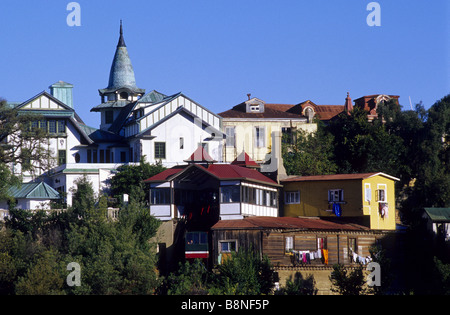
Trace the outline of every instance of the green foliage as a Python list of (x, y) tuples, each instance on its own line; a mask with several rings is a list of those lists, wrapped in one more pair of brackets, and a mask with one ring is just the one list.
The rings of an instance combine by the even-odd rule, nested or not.
[(302, 274), (298, 271), (294, 276), (294, 280), (291, 275), (286, 281), (286, 286), (281, 288), (280, 290), (275, 293), (278, 295), (316, 295), (318, 290), (315, 287), (315, 280), (313, 275), (309, 275), (307, 278), (303, 278)]
[(147, 194), (148, 188), (142, 181), (145, 180), (165, 170), (161, 163), (153, 165), (145, 161), (145, 155), (137, 166), (129, 164), (120, 166), (118, 169), (116, 174), (111, 179), (111, 185), (112, 195), (120, 200), (123, 195), (127, 193), (130, 197), (130, 200), (134, 200), (145, 203)]
[(329, 278), (332, 284), (331, 290), (341, 295), (363, 295), (368, 293), (369, 291), (365, 286), (366, 280), (363, 271), (363, 267), (360, 265), (352, 270), (350, 271), (348, 268), (341, 264), (335, 264)]
[(218, 268), (218, 273), (215, 287), (222, 290), (221, 294), (252, 295), (269, 294), (273, 288), (274, 284), (274, 273), (270, 261), (267, 256), (260, 258), (259, 253), (251, 249), (232, 253), (231, 259), (226, 259)]
[(166, 291), (168, 295), (204, 295), (208, 294), (211, 286), (209, 282), (211, 276), (201, 260), (195, 259), (192, 263), (188, 262), (182, 263), (180, 261), (178, 272), (170, 274), (165, 282)]
[[(97, 294), (101, 295), (112, 294), (153, 294), (160, 283), (156, 271), (156, 251), (150, 240), (156, 233), (160, 222), (149, 215), (148, 210), (140, 204), (133, 203), (123, 209), (118, 221), (107, 220), (104, 211), (106, 202), (100, 198), (99, 202), (95, 199), (89, 182), (82, 178), (77, 185), (80, 190), (74, 191), (74, 207), (65, 212), (58, 214), (47, 215), (43, 212), (33, 213), (21, 210), (13, 210), (0, 236), (0, 293), (5, 294)], [(65, 268), (70, 262), (78, 262), (81, 267), (81, 286), (70, 287), (64, 282), (69, 272)]]
[(288, 175), (310, 175), (333, 174), (336, 172), (336, 165), (333, 160), (334, 157), (333, 146), (334, 137), (329, 133), (325, 132), (324, 128), (319, 122), (319, 127), (317, 133), (307, 133), (306, 131), (300, 130), (297, 132), (295, 141), (291, 144), (282, 144), (283, 163)]

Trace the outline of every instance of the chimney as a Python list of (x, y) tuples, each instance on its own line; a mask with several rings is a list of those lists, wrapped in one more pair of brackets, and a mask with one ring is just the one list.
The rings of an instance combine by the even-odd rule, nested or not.
[(353, 109), (352, 101), (349, 95), (349, 92), (347, 92), (347, 96), (345, 104), (345, 111), (349, 116), (350, 114), (350, 113)]
[(246, 95), (248, 96), (248, 100), (252, 99), (251, 98), (251, 94), (249, 93)]
[(50, 86), (50, 94), (63, 103), (72, 108), (73, 108), (73, 86), (72, 84), (61, 81), (58, 82)]

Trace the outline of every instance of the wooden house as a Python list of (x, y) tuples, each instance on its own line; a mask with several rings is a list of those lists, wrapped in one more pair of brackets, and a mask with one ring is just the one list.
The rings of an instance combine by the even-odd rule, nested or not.
[(284, 188), (283, 212), (284, 216), (293, 217), (303, 216), (310, 217), (329, 217), (350, 219), (372, 229), (381, 230), (396, 230), (395, 182), (399, 179), (383, 173), (364, 173), (362, 174), (344, 174), (309, 176), (298, 176), (281, 180)]
[(370, 246), (375, 245), (385, 234), (371, 230), (367, 227), (361, 225), (317, 218), (303, 218), (281, 217), (274, 218), (262, 217), (247, 217), (241, 220), (222, 220), (218, 222), (211, 228), (212, 238), (212, 253), (216, 264), (220, 264), (231, 252), (246, 249), (256, 250), (262, 256), (266, 254), (275, 267), (294, 267), (298, 266), (309, 267), (318, 267), (331, 266), (336, 263), (351, 265), (360, 262), (364, 264), (368, 262), (369, 250)]

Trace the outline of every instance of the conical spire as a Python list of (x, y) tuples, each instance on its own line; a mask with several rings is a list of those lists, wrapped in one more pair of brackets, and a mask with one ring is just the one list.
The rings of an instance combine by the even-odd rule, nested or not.
[(122, 20), (120, 22), (120, 34), (119, 41), (117, 47), (126, 47), (126, 46), (123, 35), (123, 31)]
[(122, 21), (121, 20), (120, 29), (120, 35), (119, 40), (113, 61), (111, 68), (108, 87), (107, 86), (107, 90), (116, 90), (120, 88), (127, 88), (133, 91), (139, 90), (136, 85), (135, 76), (132, 64), (125, 43), (123, 33)]

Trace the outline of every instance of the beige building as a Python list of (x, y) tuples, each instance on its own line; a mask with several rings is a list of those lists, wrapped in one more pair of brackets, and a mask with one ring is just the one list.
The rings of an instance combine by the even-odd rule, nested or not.
[(282, 141), (291, 141), (296, 131), (300, 129), (310, 132), (315, 132), (317, 129), (317, 124), (313, 123), (312, 115), (308, 116), (307, 112), (296, 113), (289, 111), (294, 105), (276, 104), (269, 104), (257, 98), (250, 98), (250, 95), (248, 100), (235, 106), (230, 110), (220, 113), (219, 116), (223, 118), (223, 125), (222, 129), (226, 136), (225, 144), (223, 152), (223, 162), (232, 162), (244, 151), (255, 161), (260, 164), (269, 161), (272, 150), (272, 134), (285, 135)]

